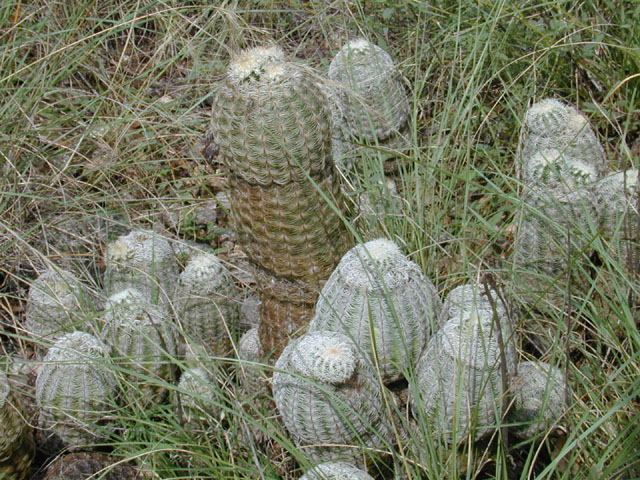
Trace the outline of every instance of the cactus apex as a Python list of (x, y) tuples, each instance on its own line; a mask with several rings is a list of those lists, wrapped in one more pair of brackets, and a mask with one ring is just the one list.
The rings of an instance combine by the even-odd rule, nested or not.
[(286, 61), (284, 53), (280, 47), (273, 45), (264, 47), (256, 47), (242, 51), (231, 61), (228, 71), (228, 78), (231, 83), (235, 85), (240, 85), (254, 80), (258, 81), (263, 80), (274, 80), (281, 77), (284, 71), (282, 64)]
[(552, 98), (548, 98), (540, 101), (531, 106), (527, 111), (525, 115), (525, 124), (532, 133), (539, 135), (547, 135), (561, 133), (566, 126), (569, 115), (569, 110), (565, 104), (558, 100)]
[(321, 382), (332, 384), (342, 384), (352, 377), (356, 369), (356, 357), (355, 346), (344, 335), (333, 332), (325, 332), (317, 331), (309, 333), (301, 338), (294, 347), (291, 354), (291, 364), (302, 374)]
[(373, 480), (373, 477), (364, 471), (348, 463), (340, 461), (333, 461), (320, 464), (307, 471), (299, 480)]

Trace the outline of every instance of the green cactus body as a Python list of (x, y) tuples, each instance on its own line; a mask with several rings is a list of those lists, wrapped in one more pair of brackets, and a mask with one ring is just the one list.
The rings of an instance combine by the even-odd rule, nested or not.
[(565, 377), (561, 370), (542, 361), (527, 361), (518, 363), (518, 375), (511, 380), (511, 388), (515, 401), (510, 414), (510, 420), (516, 424), (511, 431), (518, 437), (524, 439), (534, 438), (537, 434), (545, 432), (552, 426), (558, 424), (566, 411), (566, 394), (569, 388)]
[(316, 331), (308, 333), (290, 342), (276, 363), (273, 378), (273, 392), (276, 405), (293, 440), (299, 446), (314, 446), (307, 451), (315, 461), (337, 460), (341, 458), (350, 458), (358, 455), (357, 449), (341, 448), (333, 445), (360, 445), (362, 441), (369, 447), (381, 446), (381, 438), (386, 438), (389, 432), (384, 413), (380, 388), (370, 362), (358, 354), (358, 347), (348, 338), (341, 333)]
[(596, 204), (599, 210), (602, 232), (609, 246), (609, 251), (613, 258), (624, 261), (626, 265), (638, 265), (640, 261), (640, 252), (638, 236), (640, 231), (640, 217), (638, 211), (639, 190), (638, 171), (634, 169), (622, 172), (618, 172), (604, 178), (594, 185), (595, 198)]
[(464, 315), (451, 318), (433, 335), (417, 366), (417, 379), (419, 394), (411, 398), (414, 415), (423, 410), (431, 423), (435, 436), (448, 443), (457, 443), (469, 433), (476, 440), (490, 432), (500, 419), (503, 399), (503, 374), (515, 371), (515, 348), (502, 348), (509, 342), (514, 342), (513, 338), (504, 337), (501, 345), (493, 313), (485, 310), (472, 310)]
[(409, 103), (401, 81), (400, 74), (389, 54), (379, 47), (363, 39), (357, 39), (344, 45), (331, 62), (329, 69), (329, 77), (336, 85), (341, 86), (338, 99), (340, 106), (350, 130), (354, 136), (371, 141), (381, 141), (402, 130), (408, 117)]
[(124, 368), (125, 383), (130, 383), (136, 386), (126, 390), (144, 404), (151, 402), (161, 402), (167, 394), (166, 383), (173, 380), (173, 365), (170, 359), (177, 354), (176, 330), (165, 309), (159, 306), (150, 304), (143, 294), (133, 289), (127, 289), (110, 297), (107, 301), (103, 318), (104, 324), (102, 334), (103, 341), (113, 348), (114, 361)]
[(250, 49), (235, 57), (229, 68), (226, 84), (218, 90), (212, 110), (212, 133), (228, 173), (232, 217), (239, 243), (257, 269), (257, 277), (261, 300), (261, 317), (260, 334), (263, 346), (267, 352), (284, 343), (291, 331), (296, 330), (310, 317), (320, 283), (326, 279), (348, 247), (350, 241), (345, 228), (338, 215), (326, 200), (325, 195), (337, 206), (341, 206), (339, 182), (331, 159), (330, 114), (326, 99), (314, 77), (301, 67), (286, 61), (281, 50), (276, 47)]
[(179, 322), (186, 337), (204, 345), (210, 355), (215, 356), (225, 356), (231, 353), (232, 341), (238, 328), (239, 314), (239, 303), (236, 299), (238, 293), (230, 273), (214, 254), (203, 253), (196, 256), (189, 261), (180, 276), (175, 298), (175, 305)]
[(527, 170), (525, 164), (538, 152), (549, 150), (558, 150), (563, 156), (581, 161), (595, 169), (596, 178), (600, 178), (606, 167), (606, 159), (603, 147), (598, 140), (586, 117), (573, 107), (566, 105), (556, 99), (544, 99), (531, 107), (525, 114), (522, 147), (520, 156), (523, 164), (523, 170)]
[(215, 382), (207, 371), (199, 367), (186, 369), (181, 375), (177, 390), (174, 394), (173, 402), (182, 425), (190, 430), (202, 435), (211, 429), (215, 428), (220, 411), (217, 401), (216, 392), (218, 388)]
[(299, 480), (375, 480), (368, 473), (348, 463), (339, 461), (332, 462), (325, 462), (314, 467), (305, 473)]
[(119, 238), (107, 245), (105, 257), (106, 267), (106, 276), (105, 283), (108, 295), (113, 295), (128, 288), (135, 288), (145, 295), (152, 303), (165, 305), (173, 298), (173, 292), (178, 280), (178, 266), (170, 244), (167, 240), (151, 230), (136, 230)]
[(343, 333), (354, 340), (363, 351), (378, 363), (384, 380), (391, 381), (402, 376), (402, 369), (416, 363), (430, 336), (441, 308), (441, 303), (434, 287), (417, 265), (406, 258), (395, 243), (384, 239), (378, 239), (356, 246), (345, 255), (323, 288), (316, 306), (316, 312), (309, 326), (309, 331), (334, 331)]
[(42, 274), (31, 284), (28, 296), (24, 328), (37, 341), (53, 342), (62, 335), (78, 328), (84, 328), (94, 307), (93, 301), (78, 279), (71, 273), (65, 270), (51, 268)]
[(0, 430), (1, 434), (0, 439), (0, 478), (10, 478), (23, 479), (27, 474), (35, 453), (35, 448), (31, 429), (27, 423), (21, 401), (18, 396), (13, 393), (6, 374), (0, 371)]
[(39, 426), (46, 430), (50, 429), (72, 448), (101, 440), (99, 423), (103, 421), (109, 413), (112, 406), (115, 383), (109, 356), (109, 349), (90, 334), (77, 331), (62, 336), (49, 350), (36, 380), (36, 399), (40, 408)]

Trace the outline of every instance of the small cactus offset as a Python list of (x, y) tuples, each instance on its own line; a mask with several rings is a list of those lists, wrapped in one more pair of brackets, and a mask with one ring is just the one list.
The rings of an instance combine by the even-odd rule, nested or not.
[(170, 359), (177, 354), (177, 342), (175, 328), (165, 309), (149, 302), (143, 294), (133, 289), (127, 289), (112, 296), (107, 300), (103, 317), (104, 324), (102, 334), (103, 341), (112, 347), (114, 361), (124, 367), (125, 382), (130, 382), (137, 387), (129, 389), (144, 404), (148, 402), (161, 402), (167, 393), (166, 382), (172, 382), (174, 369)]
[(546, 432), (551, 427), (558, 424), (567, 410), (566, 399), (567, 392), (570, 390), (565, 377), (560, 369), (541, 361), (527, 361), (518, 363), (518, 375), (511, 380), (511, 388), (515, 401), (510, 414), (510, 420), (516, 424), (513, 429), (513, 433), (520, 438), (525, 439), (534, 438), (538, 433)]
[(447, 443), (457, 443), (469, 433), (476, 440), (488, 433), (500, 420), (504, 392), (504, 384), (510, 373), (515, 371), (515, 348), (508, 346), (506, 342), (515, 342), (514, 338), (507, 335), (503, 337), (499, 334), (499, 326), (503, 321), (494, 322), (494, 314), (485, 310), (472, 310), (463, 315), (449, 319), (432, 337), (418, 364), (417, 371), (418, 390), (411, 399), (414, 417), (424, 411), (429, 419), (435, 436)]
[(266, 352), (283, 345), (288, 336), (310, 318), (320, 284), (327, 278), (349, 245), (347, 231), (334, 208), (341, 208), (340, 187), (331, 156), (331, 138), (330, 113), (326, 98), (314, 77), (300, 66), (286, 60), (282, 51), (276, 47), (259, 47), (242, 52), (233, 59), (229, 67), (226, 84), (219, 89), (212, 107), (212, 137), (218, 145), (221, 159), (228, 173), (232, 219), (241, 246), (256, 267), (261, 304), (260, 337)]
[(185, 270), (181, 273), (175, 297), (175, 306), (177, 313), (177, 318), (188, 341), (192, 340), (202, 344), (211, 356), (227, 356), (231, 351), (231, 344), (238, 327), (240, 303), (236, 300), (238, 293), (232, 278), (229, 272), (215, 255), (207, 253), (203, 253), (194, 257), (187, 263)]
[(314, 467), (305, 473), (299, 480), (375, 480), (368, 473), (348, 463), (339, 461), (332, 462), (325, 462)]
[(598, 179), (606, 167), (606, 159), (603, 147), (598, 140), (586, 117), (576, 109), (557, 100), (548, 98), (536, 103), (525, 113), (521, 154), (522, 168), (526, 170), (525, 164), (538, 152), (555, 149), (567, 158), (579, 160), (593, 167)]
[(53, 342), (62, 335), (80, 328), (84, 328), (88, 318), (92, 315), (94, 304), (90, 296), (77, 277), (68, 271), (55, 268), (50, 268), (33, 281), (30, 287), (28, 296), (24, 327), (31, 337), (39, 341)]
[(109, 349), (94, 337), (87, 333), (76, 331), (63, 336), (49, 349), (36, 381), (36, 399), (40, 408), (39, 427), (53, 432), (71, 448), (100, 441), (101, 437), (99, 424), (103, 421), (113, 407), (115, 384), (109, 354)]
[(35, 453), (35, 447), (31, 428), (25, 419), (22, 403), (17, 395), (13, 393), (6, 374), (0, 370), (0, 478), (10, 478), (20, 480), (24, 479), (28, 472)]
[(252, 397), (260, 393), (266, 393), (269, 389), (268, 385), (271, 372), (265, 371), (265, 366), (261, 366), (265, 353), (260, 342), (258, 327), (253, 327), (246, 332), (241, 338), (238, 345), (238, 358), (242, 361), (237, 367), (236, 374), (244, 397)]
[(105, 257), (106, 268), (105, 283), (107, 294), (110, 296), (128, 288), (135, 288), (145, 295), (152, 303), (165, 305), (172, 299), (174, 289), (178, 279), (178, 269), (177, 262), (170, 244), (167, 240), (152, 230), (136, 230), (120, 237), (107, 245)]
[(215, 380), (204, 368), (197, 367), (187, 369), (182, 373), (177, 389), (174, 393), (173, 403), (182, 426), (203, 436), (209, 429), (215, 428), (220, 411), (216, 393), (218, 387)]
[(293, 440), (299, 446), (314, 446), (307, 451), (314, 461), (324, 461), (356, 457), (359, 452), (355, 449), (340, 448), (334, 445), (359, 445), (363, 442), (370, 447), (378, 447), (389, 432), (383, 409), (381, 391), (371, 364), (359, 354), (357, 346), (347, 337), (341, 333), (316, 331), (308, 333), (290, 342), (276, 363), (273, 378), (273, 391), (276, 405)]
[(434, 287), (416, 264), (405, 257), (394, 242), (384, 239), (377, 239), (355, 247), (345, 255), (323, 288), (316, 307), (316, 311), (308, 331), (330, 331), (341, 332), (354, 340), (358, 345), (373, 361), (378, 363), (385, 381), (395, 380), (402, 375), (402, 368), (415, 365), (435, 326), (441, 303)]

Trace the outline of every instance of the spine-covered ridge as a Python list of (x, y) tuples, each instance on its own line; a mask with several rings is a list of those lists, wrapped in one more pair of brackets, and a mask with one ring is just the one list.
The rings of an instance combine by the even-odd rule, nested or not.
[(35, 452), (35, 447), (31, 429), (25, 418), (25, 414), (20, 397), (13, 392), (5, 372), (0, 371), (0, 478), (7, 478), (23, 480), (29, 471)]

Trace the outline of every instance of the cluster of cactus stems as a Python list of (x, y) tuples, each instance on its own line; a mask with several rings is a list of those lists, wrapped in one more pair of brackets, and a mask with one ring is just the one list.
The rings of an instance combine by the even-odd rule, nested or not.
[(502, 407), (508, 378), (515, 372), (516, 364), (515, 338), (503, 308), (480, 294), (482, 286), (471, 285), (452, 291), (451, 297), (444, 300), (444, 310), (454, 315), (446, 320), (430, 340), (420, 359), (416, 370), (418, 389), (412, 398), (414, 414), (422, 410), (430, 421), (434, 435), (447, 443), (456, 443), (470, 433), (476, 440), (491, 431), (501, 418)]
[(240, 53), (230, 63), (226, 83), (219, 88), (213, 104), (211, 133), (218, 146), (231, 189), (230, 199), (232, 216), (239, 243), (255, 266), (261, 301), (260, 339), (266, 352), (282, 347), (290, 335), (309, 320), (319, 289), (349, 246), (350, 238), (335, 208), (341, 209), (340, 188), (331, 155), (331, 136), (330, 113), (326, 97), (312, 74), (297, 64), (287, 61), (279, 47), (258, 47)]
[(368, 355), (379, 367), (384, 381), (392, 381), (401, 377), (404, 369), (416, 364), (435, 325), (441, 306), (434, 285), (429, 281), (416, 264), (404, 256), (396, 244), (387, 239), (377, 239), (354, 247), (343, 257), (323, 288), (317, 303), (315, 314), (309, 326), (309, 331), (334, 331), (343, 333), (354, 340), (360, 349)]
[(312, 459), (319, 462), (332, 460), (349, 459), (353, 462), (360, 452), (356, 449), (340, 447), (340, 445), (355, 445), (362, 444), (372, 447), (381, 446), (389, 435), (389, 426), (383, 409), (382, 394), (375, 370), (369, 360), (360, 354), (358, 346), (342, 333), (317, 331), (308, 333), (290, 342), (276, 363), (273, 378), (273, 394), (276, 405), (295, 444), (300, 447), (307, 446), (305, 450)]
[(35, 453), (35, 448), (31, 432), (31, 428), (26, 421), (21, 400), (13, 391), (5, 373), (0, 370), (0, 426), (2, 435), (0, 437), (0, 478), (9, 478), (19, 480), (26, 478)]
[(93, 443), (102, 439), (100, 423), (105, 420), (113, 407), (115, 380), (109, 354), (109, 348), (93, 336), (87, 333), (76, 331), (61, 337), (48, 351), (36, 381), (36, 398), (40, 411), (39, 423), (41, 428), (54, 433), (71, 448)]

